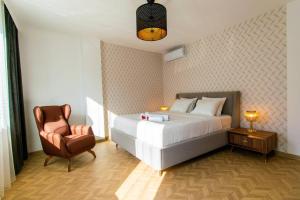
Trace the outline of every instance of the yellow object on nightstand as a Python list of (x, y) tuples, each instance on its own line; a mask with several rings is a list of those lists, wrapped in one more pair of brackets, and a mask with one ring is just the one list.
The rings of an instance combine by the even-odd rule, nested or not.
[(250, 128), (248, 130), (249, 132), (253, 132), (257, 131), (253, 128), (253, 122), (254, 122), (258, 119), (258, 115), (259, 116), (257, 111), (247, 111), (246, 110), (245, 115), (246, 120), (250, 122)]
[(168, 111), (169, 109), (169, 107), (167, 106), (160, 106), (160, 110), (163, 111)]

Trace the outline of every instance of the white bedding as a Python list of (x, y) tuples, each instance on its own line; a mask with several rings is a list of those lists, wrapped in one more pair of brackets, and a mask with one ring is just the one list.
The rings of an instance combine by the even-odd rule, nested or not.
[(170, 145), (190, 139), (202, 136), (210, 135), (208, 134), (224, 129), (229, 129), (231, 126), (231, 116), (226, 115), (224, 116), (215, 117), (200, 115), (195, 115), (187, 113), (163, 112), (163, 114), (168, 114), (170, 117), (170, 121), (166, 121), (161, 123), (147, 121), (143, 121), (139, 119), (140, 114), (125, 115), (119, 116), (114, 119), (113, 123), (111, 123), (111, 128), (115, 128), (144, 142), (159, 148), (164, 148)]

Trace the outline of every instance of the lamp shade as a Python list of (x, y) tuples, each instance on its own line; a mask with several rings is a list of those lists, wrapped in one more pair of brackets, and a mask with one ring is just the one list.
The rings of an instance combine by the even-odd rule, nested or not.
[(259, 116), (257, 111), (246, 111), (245, 113), (245, 117), (247, 121), (252, 122), (256, 121), (258, 117)]
[(167, 12), (166, 8), (162, 5), (154, 2), (154, 0), (148, 0), (148, 3), (142, 5), (138, 8), (136, 12), (137, 28), (137, 37), (142, 40), (149, 41), (155, 41), (160, 40), (166, 37), (167, 35)]

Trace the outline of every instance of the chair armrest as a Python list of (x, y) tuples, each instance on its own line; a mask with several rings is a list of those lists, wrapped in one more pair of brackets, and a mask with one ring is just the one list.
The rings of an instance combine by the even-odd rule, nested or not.
[(69, 128), (71, 128), (71, 131), (72, 135), (94, 135), (93, 131), (92, 130), (91, 126), (85, 125), (73, 125)]
[(53, 132), (48, 133), (44, 131), (42, 131), (41, 130), (40, 135), (44, 140), (41, 140), (45, 142), (44, 143), (43, 145), (47, 145), (45, 146), (51, 145), (62, 151), (66, 151), (67, 153), (66, 144), (65, 146), (65, 141), (62, 135), (57, 133), (51, 133)]

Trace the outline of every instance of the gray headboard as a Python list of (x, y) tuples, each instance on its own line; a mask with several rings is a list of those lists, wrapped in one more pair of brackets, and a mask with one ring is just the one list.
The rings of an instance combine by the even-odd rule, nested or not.
[(240, 127), (240, 99), (241, 93), (238, 91), (234, 91), (232, 92), (209, 92), (189, 93), (180, 93), (176, 94), (176, 97), (177, 99), (182, 98), (196, 98), (200, 99), (203, 97), (208, 97), (217, 98), (226, 97), (226, 101), (223, 108), (222, 114), (231, 115), (232, 117), (232, 128), (236, 128)]

